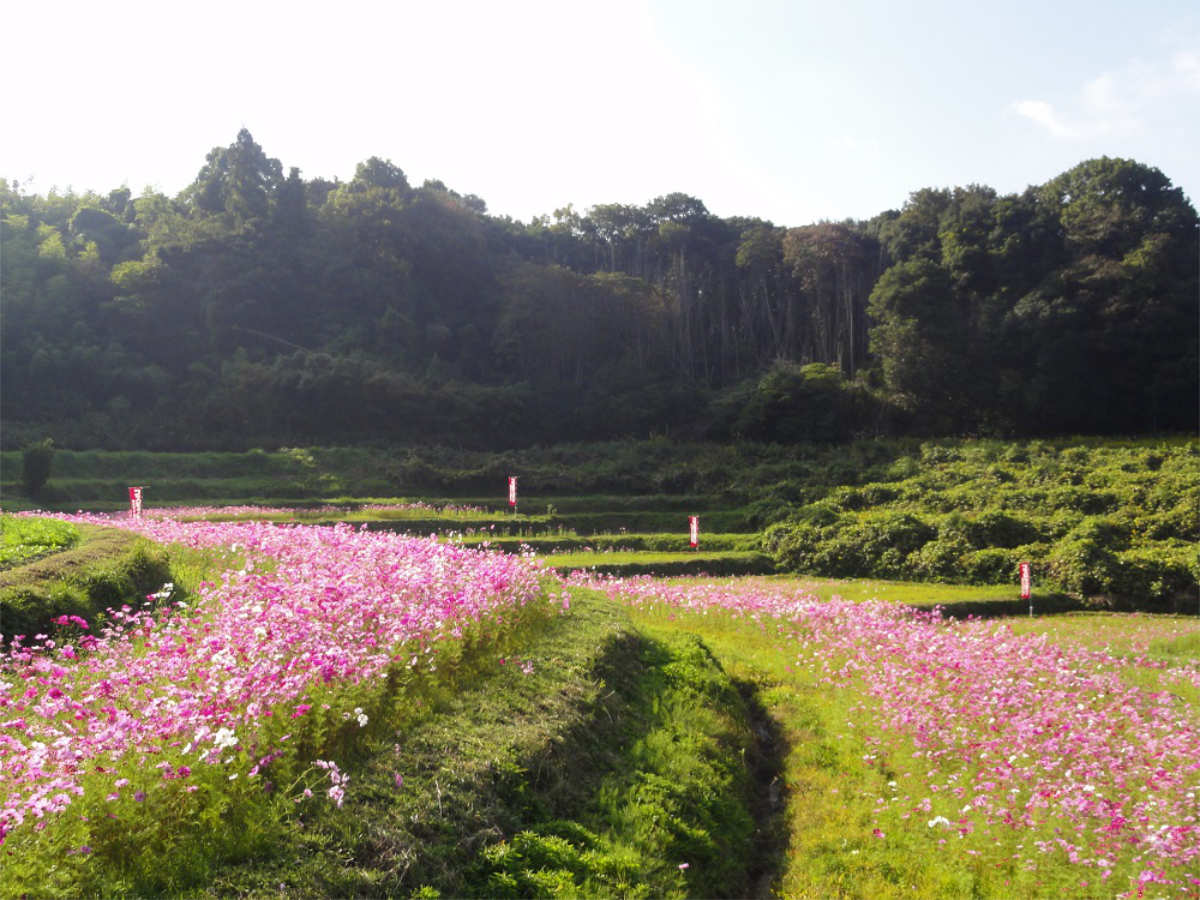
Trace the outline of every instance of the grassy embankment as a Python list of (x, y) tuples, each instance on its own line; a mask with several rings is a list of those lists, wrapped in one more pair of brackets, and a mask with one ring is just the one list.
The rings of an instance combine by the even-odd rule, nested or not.
[(7, 639), (17, 634), (30, 635), (49, 630), (51, 618), (72, 614), (89, 620), (109, 607), (141, 602), (147, 595), (156, 591), (173, 578), (167, 554), (162, 548), (123, 530), (85, 525), (73, 525), (52, 520), (0, 515), (0, 532), (3, 536), (5, 562), (0, 565), (0, 631)]

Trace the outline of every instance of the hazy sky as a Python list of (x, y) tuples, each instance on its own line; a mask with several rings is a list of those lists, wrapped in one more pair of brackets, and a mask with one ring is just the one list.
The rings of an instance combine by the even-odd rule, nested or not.
[(607, 201), (638, 204), (675, 190), (693, 194), (720, 216), (755, 215), (785, 226), (869, 215), (900, 206), (920, 188), (985, 183), (1006, 194), (1043, 182), (1087, 158), (1125, 156), (1159, 168), (1196, 203), (1200, 201), (1200, 3), (1163, 0), (1017, 0), (1005, 3), (729, 0), (512, 0), (508, 2), (287, 2), (207, 0), (14, 3), (5, 9), (0, 174), (34, 192), (156, 188), (173, 196), (194, 179), (210, 148), (229, 145), (245, 126), (268, 154), (312, 177), (350, 179), (357, 163), (373, 155), (390, 159), (417, 185), (430, 177), (487, 200), (490, 211), (525, 221), (571, 203), (580, 211)]

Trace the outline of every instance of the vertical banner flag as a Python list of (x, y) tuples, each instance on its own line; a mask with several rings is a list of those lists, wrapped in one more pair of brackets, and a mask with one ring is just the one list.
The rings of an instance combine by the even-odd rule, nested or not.
[(517, 477), (511, 475), (508, 479), (508, 502), (510, 506), (515, 508), (517, 504)]
[(142, 505), (142, 496), (143, 488), (139, 486), (129, 486), (130, 511), (132, 516), (140, 518)]
[(1020, 578), (1021, 599), (1027, 600), (1031, 598), (1031, 564), (1028, 562), (1021, 562), (1019, 566)]
[(698, 516), (689, 516), (690, 547), (694, 549), (698, 547), (698, 542), (699, 520)]

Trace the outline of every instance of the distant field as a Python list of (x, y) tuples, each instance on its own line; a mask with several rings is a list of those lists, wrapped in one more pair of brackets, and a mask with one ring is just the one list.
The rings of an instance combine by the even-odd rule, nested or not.
[[(840, 599), (855, 602), (877, 600), (922, 608), (944, 606), (951, 610), (957, 606), (995, 607), (994, 613), (1018, 614), (1027, 610), (1029, 603), (1020, 599), (1018, 585), (958, 585), (920, 582), (887, 581), (875, 579), (835, 579), (789, 575), (779, 575), (756, 579), (769, 587), (813, 595), (824, 600)], [(1042, 595), (1041, 601), (1060, 603), (1057, 595)], [(1034, 598), (1035, 608), (1039, 603), (1039, 597), (1035, 592)]]

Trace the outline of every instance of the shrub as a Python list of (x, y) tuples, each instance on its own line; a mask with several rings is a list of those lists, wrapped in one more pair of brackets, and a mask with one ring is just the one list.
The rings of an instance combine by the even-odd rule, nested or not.
[(972, 524), (961, 512), (954, 511), (944, 517), (937, 526), (938, 540), (949, 540), (958, 539), (969, 540), (968, 535)]
[(0, 621), (4, 635), (29, 634), (49, 630), (52, 619), (65, 614), (90, 618), (110, 607), (118, 607), (125, 603), (140, 603), (147, 595), (173, 579), (166, 549), (118, 529), (91, 529), (80, 546), (30, 564), (0, 573)]
[(832, 499), (844, 510), (861, 510), (884, 505), (893, 501), (898, 497), (900, 491), (889, 485), (873, 483), (857, 488), (845, 488), (838, 491)]
[(1067, 592), (1085, 597), (1111, 593), (1119, 582), (1121, 571), (1120, 561), (1114, 552), (1091, 537), (1074, 537), (1068, 536), (1054, 546), (1047, 561), (1051, 579)]
[(1098, 491), (1075, 485), (1067, 485), (1051, 489), (1046, 494), (1046, 502), (1049, 507), (1058, 510), (1066, 510), (1091, 515), (1113, 511), (1119, 504), (1115, 495), (1106, 491)]
[(46, 438), (40, 442), (30, 445), (22, 453), (22, 472), (21, 479), (23, 490), (28, 497), (35, 498), (39, 496), (49, 478), (54, 451), (52, 439)]
[(1152, 546), (1125, 551), (1118, 554), (1120, 570), (1116, 586), (1117, 593), (1137, 601), (1145, 600), (1160, 606), (1168, 606), (1173, 610), (1195, 611), (1196, 583), (1200, 574), (1200, 552), (1193, 543), (1171, 541)]
[(1003, 548), (987, 548), (969, 553), (964, 562), (964, 570), (968, 582), (980, 584), (1002, 584), (1014, 580), (1018, 573), (1017, 567), (1022, 560), (1017, 551)]
[(920, 578), (933, 580), (952, 579), (960, 579), (966, 567), (966, 560), (972, 549), (965, 539), (956, 536), (931, 540), (909, 556), (910, 572)]
[(1089, 541), (1106, 550), (1117, 551), (1128, 549), (1130, 542), (1132, 530), (1130, 523), (1121, 518), (1109, 516), (1088, 516), (1082, 520), (1066, 535), (1066, 539)]
[(917, 459), (911, 456), (901, 456), (892, 463), (886, 470), (886, 476), (892, 480), (903, 481), (918, 476), (921, 471), (921, 466)]
[(980, 513), (966, 528), (967, 537), (973, 547), (980, 549), (991, 547), (1011, 548), (1038, 540), (1041, 536), (1037, 528), (1030, 523), (998, 510), (987, 510)]
[(1200, 487), (1184, 492), (1173, 506), (1161, 509), (1138, 519), (1139, 530), (1144, 533), (1145, 537), (1155, 541), (1175, 538), (1196, 542), (1200, 540)]
[(822, 537), (820, 529), (814, 526), (794, 521), (771, 526), (764, 532), (763, 545), (766, 552), (772, 555), (778, 565), (785, 569), (796, 571), (815, 571), (816, 553)]
[(865, 519), (856, 529), (863, 545), (864, 555), (869, 559), (883, 561), (895, 561), (895, 565), (888, 568), (901, 568), (906, 558), (936, 536), (936, 531), (924, 521), (909, 513), (888, 512), (876, 518)]

